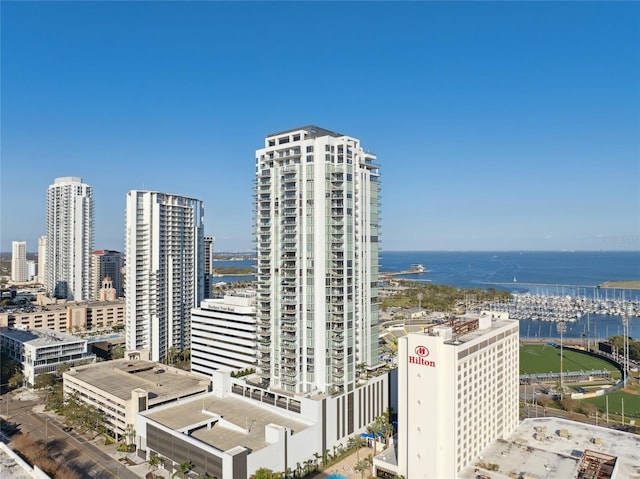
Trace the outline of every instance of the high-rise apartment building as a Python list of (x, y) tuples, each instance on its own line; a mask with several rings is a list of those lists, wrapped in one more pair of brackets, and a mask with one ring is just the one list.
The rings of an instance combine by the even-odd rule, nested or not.
[(103, 280), (107, 277), (111, 279), (111, 287), (115, 290), (118, 297), (122, 296), (122, 255), (120, 252), (111, 250), (94, 250), (91, 256), (91, 269), (92, 273), (91, 288), (91, 299), (97, 299), (99, 296), (99, 292), (103, 284)]
[(125, 295), (126, 299), (126, 346), (128, 350), (148, 351), (150, 360), (161, 361), (172, 347), (180, 351), (190, 347), (190, 318), (191, 308), (198, 307), (203, 297), (203, 229), (204, 209), (202, 201), (193, 198), (157, 192), (132, 190), (128, 192), (126, 200), (126, 229), (125, 233), (126, 277)]
[(39, 237), (38, 244), (38, 254), (37, 281), (39, 284), (44, 285), (46, 276), (46, 258), (47, 236), (43, 235)]
[(83, 183), (80, 177), (62, 177), (56, 179), (53, 185), (49, 185), (47, 197), (47, 227), (45, 288), (53, 297), (79, 301), (89, 299), (91, 291), (91, 265), (90, 258), (94, 240), (94, 202), (91, 186)]
[(204, 237), (204, 298), (212, 298), (213, 290), (212, 278), (213, 270), (213, 258), (215, 237), (210, 235)]
[(427, 328), (421, 333), (411, 333), (398, 339), (398, 442), (396, 448), (390, 448), (386, 455), (374, 460), (378, 477), (393, 477), (398, 474), (408, 478), (457, 478), (462, 470), (479, 456), (483, 449), (498, 438), (505, 439), (519, 425), (519, 326), (517, 320), (510, 320), (507, 313), (486, 313), (469, 315), (447, 323)]
[(26, 250), (26, 241), (12, 241), (12, 256), (11, 277), (11, 281), (16, 282), (26, 282), (28, 273), (27, 269)]
[(307, 126), (266, 136), (264, 147), (256, 151), (256, 180), (255, 193), (257, 254), (259, 370), (265, 386), (292, 392), (338, 392), (354, 390), (357, 368), (358, 364), (374, 365), (378, 363), (378, 316), (379, 168), (375, 163), (375, 155), (365, 152), (358, 139), (313, 126)]

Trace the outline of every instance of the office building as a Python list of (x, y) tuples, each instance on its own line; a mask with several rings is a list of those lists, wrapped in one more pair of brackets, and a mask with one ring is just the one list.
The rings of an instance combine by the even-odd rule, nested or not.
[(356, 365), (376, 366), (379, 362), (378, 345), (378, 308), (379, 172), (375, 155), (365, 152), (358, 139), (313, 126), (309, 126), (267, 135), (263, 148), (256, 150), (256, 180), (255, 191), (257, 260), (259, 368), (264, 386), (294, 392), (324, 392), (339, 393), (353, 390), (357, 376)]
[(26, 241), (12, 241), (12, 253), (11, 276), (11, 282), (24, 282), (28, 281), (28, 276), (26, 254)]
[(37, 283), (43, 285), (45, 284), (46, 270), (46, 258), (47, 236), (43, 235), (39, 237), (38, 244), (38, 256), (37, 279)]
[(56, 179), (53, 185), (49, 185), (47, 197), (47, 235), (45, 288), (53, 297), (77, 301), (89, 300), (91, 291), (91, 263), (90, 259), (94, 240), (94, 204), (92, 187), (83, 183), (80, 177), (62, 177)]
[(73, 365), (90, 363), (95, 361), (95, 355), (88, 352), (87, 340), (46, 329), (8, 328), (0, 328), (0, 345), (2, 350), (9, 358), (21, 363), (25, 382), (33, 386), (36, 375), (55, 372), (60, 365), (65, 364)]
[(205, 236), (204, 239), (204, 298), (213, 298), (213, 276), (214, 272), (213, 265), (213, 259), (215, 236)]
[(409, 478), (457, 478), (462, 470), (479, 455), (482, 450), (498, 438), (506, 438), (519, 424), (519, 321), (508, 319), (507, 313), (487, 313), (468, 315), (444, 325), (432, 326), (419, 333), (411, 333), (398, 339), (398, 421), (397, 448), (389, 448), (373, 462), (380, 477), (402, 475)]
[(108, 277), (111, 281), (111, 285), (115, 290), (118, 297), (122, 296), (122, 266), (123, 264), (121, 252), (110, 250), (94, 250), (91, 256), (92, 273), (91, 288), (92, 288), (91, 299), (97, 299), (99, 291), (102, 287), (104, 279)]
[(241, 371), (255, 369), (257, 360), (255, 291), (243, 291), (228, 295), (221, 299), (205, 299), (199, 308), (191, 309), (191, 371), (210, 377), (215, 370)]
[(126, 206), (125, 254), (127, 259), (125, 268), (126, 285), (125, 289), (127, 350), (139, 350), (145, 358), (160, 362), (172, 347), (181, 352), (190, 347), (190, 317), (191, 309), (199, 306), (203, 298), (203, 262), (204, 258), (203, 243), (203, 229), (204, 209), (202, 201), (193, 198), (157, 192), (133, 190), (127, 194)]

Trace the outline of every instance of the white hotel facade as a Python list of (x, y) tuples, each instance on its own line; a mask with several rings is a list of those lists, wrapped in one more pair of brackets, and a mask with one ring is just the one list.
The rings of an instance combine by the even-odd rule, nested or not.
[(204, 209), (202, 201), (193, 198), (157, 192), (133, 190), (127, 193), (126, 206), (125, 247), (126, 251), (126, 302), (125, 313), (127, 350), (141, 351), (141, 357), (160, 362), (173, 346), (178, 352), (190, 347), (190, 310), (198, 306), (203, 298), (203, 233)]
[(363, 363), (370, 366), (378, 365), (378, 308), (379, 168), (374, 162), (377, 158), (363, 149), (358, 139), (313, 126), (309, 126), (267, 135), (264, 146), (256, 151), (256, 232), (257, 252), (259, 369), (264, 386), (296, 393), (326, 392), (335, 393), (353, 391), (356, 379), (356, 365)]
[(376, 458), (375, 463), (378, 477), (392, 477), (396, 473), (412, 479), (455, 479), (468, 464), (477, 458), (483, 449), (498, 438), (506, 438), (519, 424), (518, 398), (519, 376), (519, 322), (507, 319), (507, 314), (486, 312), (479, 315), (467, 315), (446, 326), (433, 327), (422, 333), (411, 333), (399, 339), (397, 457), (392, 447)]

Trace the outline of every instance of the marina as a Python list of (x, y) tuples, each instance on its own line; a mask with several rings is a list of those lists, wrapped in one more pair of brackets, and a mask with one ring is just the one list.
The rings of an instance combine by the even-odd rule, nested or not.
[(636, 300), (588, 298), (584, 296), (560, 295), (536, 295), (528, 293), (512, 293), (513, 300), (509, 302), (498, 303), (490, 305), (491, 309), (508, 312), (510, 317), (514, 319), (524, 319), (536, 321), (564, 321), (573, 322), (586, 315), (605, 316), (622, 316), (637, 317), (640, 313), (640, 301)]

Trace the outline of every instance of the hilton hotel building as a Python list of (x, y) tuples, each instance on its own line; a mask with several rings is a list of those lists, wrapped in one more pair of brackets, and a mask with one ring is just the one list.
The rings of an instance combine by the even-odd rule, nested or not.
[[(412, 479), (455, 478), (485, 447), (498, 438), (506, 438), (518, 425), (519, 326), (517, 321), (508, 319), (506, 313), (484, 312), (480, 314), (468, 315), (451, 322), (425, 329), (423, 333), (411, 333), (399, 339), (398, 436), (397, 457), (386, 457), (384, 453), (374, 459), (378, 477), (392, 477), (396, 473)], [(394, 448), (388, 448), (386, 455), (395, 455)]]

